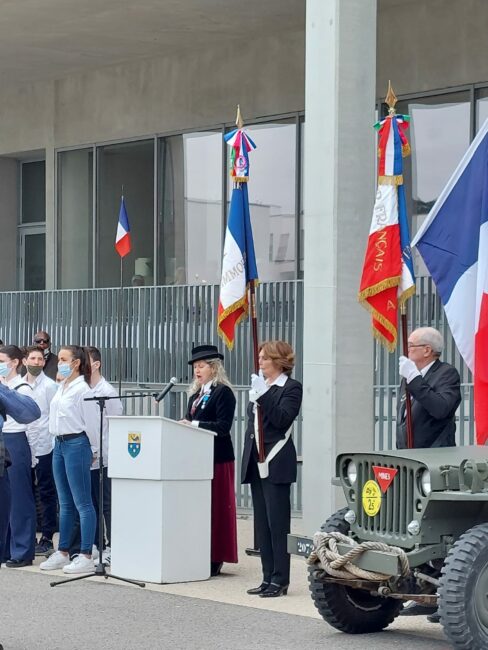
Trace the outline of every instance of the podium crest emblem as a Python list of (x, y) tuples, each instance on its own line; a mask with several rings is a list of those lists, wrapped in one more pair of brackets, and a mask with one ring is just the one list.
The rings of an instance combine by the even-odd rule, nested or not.
[(135, 458), (139, 455), (141, 448), (141, 433), (135, 432), (128, 432), (128, 452), (131, 457)]

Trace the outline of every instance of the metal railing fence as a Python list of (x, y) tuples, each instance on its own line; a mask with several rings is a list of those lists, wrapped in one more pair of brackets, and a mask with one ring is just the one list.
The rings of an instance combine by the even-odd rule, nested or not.
[[(0, 340), (22, 346), (30, 344), (35, 333), (41, 329), (50, 333), (54, 351), (64, 344), (94, 345), (102, 352), (103, 372), (109, 381), (117, 382), (117, 349), (120, 341), (123, 352), (123, 392), (134, 393), (134, 400), (128, 400), (127, 413), (137, 415), (150, 414), (151, 400), (137, 397), (137, 393), (152, 388), (159, 390), (170, 377), (177, 377), (178, 387), (169, 395), (170, 417), (183, 417), (186, 407), (186, 389), (191, 379), (191, 368), (187, 363), (192, 346), (204, 343), (216, 344), (224, 354), (226, 371), (236, 389), (237, 403), (235, 421), (232, 433), (236, 455), (236, 487), (239, 507), (251, 507), (250, 494), (247, 486), (240, 486), (240, 461), (245, 429), (249, 377), (253, 369), (251, 334), (249, 322), (243, 322), (237, 329), (234, 349), (228, 352), (217, 334), (218, 285), (167, 286), (43, 291), (37, 292), (0, 292)], [(260, 339), (286, 339), (296, 351), (297, 365), (293, 375), (301, 381), (303, 376), (303, 283), (299, 281), (261, 283), (257, 293)], [(301, 510), (301, 467), (299, 467), (299, 482), (294, 486), (292, 508), (297, 511)], [(301, 419), (295, 425), (294, 438), (298, 453), (301, 457), (302, 424)], [(118, 317), (120, 306), (122, 315), (120, 321)]]

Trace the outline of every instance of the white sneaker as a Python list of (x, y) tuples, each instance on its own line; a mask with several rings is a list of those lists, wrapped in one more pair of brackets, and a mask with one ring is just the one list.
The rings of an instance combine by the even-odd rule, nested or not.
[(63, 572), (67, 574), (78, 574), (94, 572), (95, 568), (93, 558), (89, 558), (84, 555), (79, 555), (74, 558), (72, 562), (68, 564), (63, 567)]
[[(102, 557), (102, 561), (106, 566), (110, 566), (111, 562), (111, 549), (108, 545), (104, 551), (103, 550)], [(96, 567), (99, 563), (99, 558), (97, 558), (94, 562), (94, 563)]]
[(63, 568), (70, 563), (69, 555), (65, 555), (59, 551), (56, 551), (46, 560), (40, 563), (39, 568), (42, 570), (55, 570)]
[(96, 545), (93, 545), (92, 548), (92, 558), (94, 561), (99, 559), (99, 553), (98, 549)]

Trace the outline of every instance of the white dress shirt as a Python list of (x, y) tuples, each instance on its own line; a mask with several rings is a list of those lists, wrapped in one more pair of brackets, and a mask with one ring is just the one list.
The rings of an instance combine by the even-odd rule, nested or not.
[[(39, 419), (27, 425), (16, 422), (11, 416), (8, 415), (3, 427), (3, 433), (16, 433), (25, 432), (27, 437), (28, 442), (31, 449), (32, 461), (33, 459), (33, 466), (36, 462), (37, 447), (39, 435)], [(35, 400), (33, 389), (28, 385), (19, 386), (22, 384), (27, 384), (26, 379), (16, 374), (11, 380), (7, 381), (7, 386), (13, 390), (17, 387), (20, 386), (17, 390), (20, 394), (25, 395)]]
[(32, 395), (41, 410), (41, 416), (37, 422), (39, 427), (39, 436), (37, 444), (36, 453), (37, 458), (48, 454), (52, 451), (54, 444), (54, 438), (49, 430), (49, 414), (51, 402), (58, 389), (58, 385), (51, 379), (42, 372), (34, 379), (33, 383), (29, 383), (26, 375), (25, 379), (32, 388)]
[[(108, 435), (109, 423), (105, 416), (119, 416), (123, 414), (123, 406), (120, 399), (112, 399), (105, 402), (103, 421), (103, 435), (102, 439), (104, 467), (107, 467), (108, 459)], [(95, 433), (97, 441), (97, 450), (99, 446), (100, 424), (100, 412), (99, 405), (95, 402), (84, 402), (89, 407), (85, 409), (85, 414), (87, 422), (87, 427)], [(108, 397), (117, 396), (118, 394), (114, 387), (102, 376), (100, 380), (94, 387), (90, 388), (89, 393), (85, 397)], [(91, 469), (99, 469), (99, 463), (98, 458), (92, 465)]]
[(86, 432), (93, 452), (98, 452), (98, 440), (96, 434), (90, 426), (89, 418), (86, 414), (90, 412), (90, 407), (85, 406), (94, 402), (84, 402), (82, 398), (89, 397), (90, 388), (83, 376), (79, 376), (74, 380), (68, 383), (64, 381), (60, 384), (51, 404), (49, 418), (49, 429), (52, 435), (56, 436), (77, 433)]

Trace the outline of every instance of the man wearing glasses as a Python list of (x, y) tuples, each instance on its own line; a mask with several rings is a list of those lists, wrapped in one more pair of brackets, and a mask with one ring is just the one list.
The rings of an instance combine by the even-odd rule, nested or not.
[(38, 331), (33, 338), (33, 344), (42, 350), (43, 352), (45, 364), (43, 368), (44, 374), (55, 381), (57, 373), (58, 357), (51, 350), (51, 342), (49, 334), (44, 331)]
[(397, 449), (407, 448), (405, 389), (407, 384), (412, 404), (412, 421), (414, 448), (455, 446), (455, 412), (461, 401), (460, 378), (458, 371), (452, 365), (439, 361), (443, 348), (443, 337), (439, 331), (431, 327), (424, 327), (413, 330), (408, 341), (408, 358), (400, 355), (399, 364), (399, 371), (402, 378), (397, 403)]

